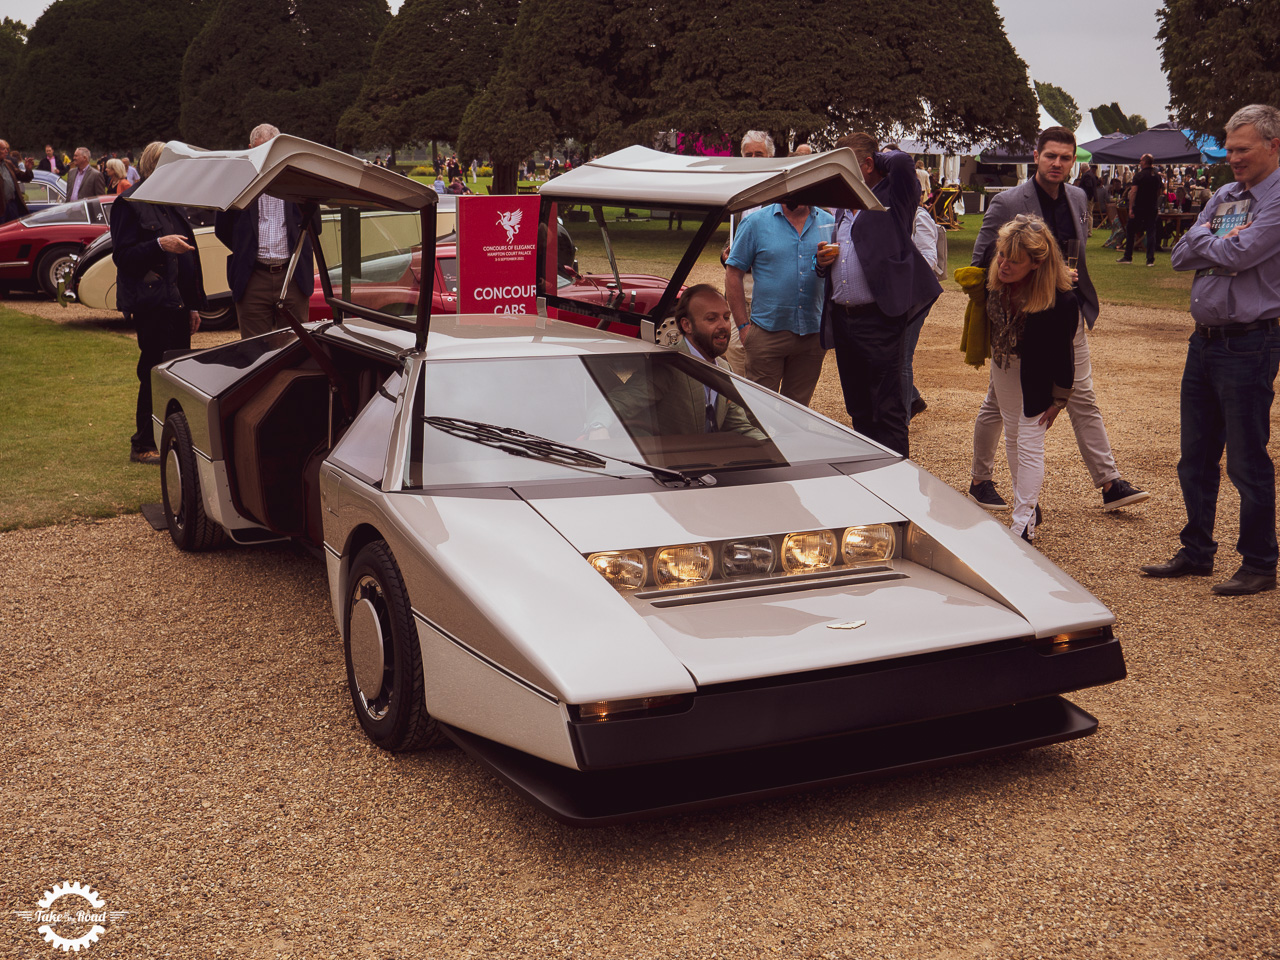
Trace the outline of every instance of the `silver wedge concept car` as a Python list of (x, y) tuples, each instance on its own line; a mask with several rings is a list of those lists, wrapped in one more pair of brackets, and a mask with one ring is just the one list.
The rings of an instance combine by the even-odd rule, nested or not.
[[(428, 187), (322, 146), (283, 136), (247, 152), (207, 152), (173, 142), (137, 200), (239, 210), (264, 191), (302, 205), (304, 222), (319, 203), (341, 209), (314, 246), (333, 320), (310, 324), (286, 315), (287, 329), (168, 360), (154, 372), (154, 423), (162, 459), (162, 496), (173, 542), (184, 551), (293, 538), (322, 550), (356, 718), (373, 743), (398, 752), (450, 738), (531, 802), (566, 822), (600, 825), (1063, 741), (1093, 733), (1098, 722), (1061, 695), (1126, 675), (1112, 614), (1080, 585), (978, 507), (921, 468), (833, 421), (655, 339), (700, 251), (727, 215), (789, 196), (841, 207), (878, 208), (848, 150), (785, 160), (677, 157), (633, 147), (589, 163), (542, 187), (537, 316), (429, 316), (432, 276), (424, 271), (417, 310), (386, 315), (355, 303), (364, 265), (387, 256), (361, 211), (394, 210), (417, 214), (422, 261), (433, 262), (435, 192)], [(655, 230), (671, 236), (677, 216), (689, 246), (661, 300), (646, 314), (627, 304), (580, 303), (559, 298), (557, 218), (576, 232), (573, 255), (595, 274), (652, 269)], [(547, 317), (560, 309), (600, 317), (600, 330)], [(708, 388), (717, 397), (714, 430), (699, 412)], [(640, 326), (639, 338), (605, 332), (618, 321)]]

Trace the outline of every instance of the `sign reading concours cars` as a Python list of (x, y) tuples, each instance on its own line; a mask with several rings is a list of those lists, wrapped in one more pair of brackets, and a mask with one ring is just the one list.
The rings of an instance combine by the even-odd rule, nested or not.
[(536, 273), (539, 200), (538, 196), (463, 196), (459, 198), (457, 219), (458, 313), (532, 314), (536, 312)]

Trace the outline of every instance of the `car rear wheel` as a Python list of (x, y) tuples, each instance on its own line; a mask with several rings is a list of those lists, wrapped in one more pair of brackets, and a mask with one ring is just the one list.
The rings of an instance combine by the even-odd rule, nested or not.
[(233, 301), (228, 300), (222, 303), (210, 306), (208, 310), (200, 311), (201, 323), (200, 330), (216, 331), (235, 328), (238, 320), (235, 305)]
[(226, 535), (221, 527), (206, 515), (194, 451), (185, 414), (179, 411), (169, 415), (164, 424), (160, 448), (162, 501), (171, 537), (180, 550), (199, 551), (209, 549), (221, 543)]
[(58, 280), (64, 273), (69, 277), (74, 265), (74, 258), (80, 248), (68, 245), (50, 246), (41, 253), (36, 262), (35, 271), (35, 278), (42, 290), (50, 296), (56, 296)]
[(439, 725), (426, 710), (421, 654), (407, 592), (398, 566), (386, 542), (379, 539), (361, 548), (353, 562), (345, 611), (344, 636), (348, 682), (357, 718), (366, 735), (378, 746), (391, 752), (421, 749), (443, 740)]

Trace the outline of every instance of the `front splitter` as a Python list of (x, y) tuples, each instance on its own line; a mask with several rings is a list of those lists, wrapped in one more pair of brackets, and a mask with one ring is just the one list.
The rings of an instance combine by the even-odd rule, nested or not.
[(962, 762), (1084, 737), (1096, 731), (1098, 720), (1068, 701), (1056, 696), (967, 714), (734, 753), (587, 773), (556, 765), (495, 742), (442, 724), (445, 734), (517, 792), (557, 820), (576, 826), (600, 826), (760, 799), (810, 789)]

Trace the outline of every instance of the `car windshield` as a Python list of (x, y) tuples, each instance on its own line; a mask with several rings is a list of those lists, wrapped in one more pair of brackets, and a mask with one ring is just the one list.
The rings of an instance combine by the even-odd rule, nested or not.
[(24, 222), (31, 226), (53, 224), (86, 224), (90, 222), (89, 213), (84, 202), (77, 202), (59, 204), (40, 211), (26, 218)]
[[(516, 430), (607, 456), (694, 474), (876, 456), (882, 451), (847, 430), (790, 403), (775, 394), (676, 350), (568, 357), (439, 361), (425, 364), (422, 412), (425, 418), (454, 418)], [(571, 479), (587, 475), (648, 476), (647, 470), (611, 461), (602, 468), (579, 467), (511, 453), (423, 422), (420, 427), (421, 484), (426, 487)]]

